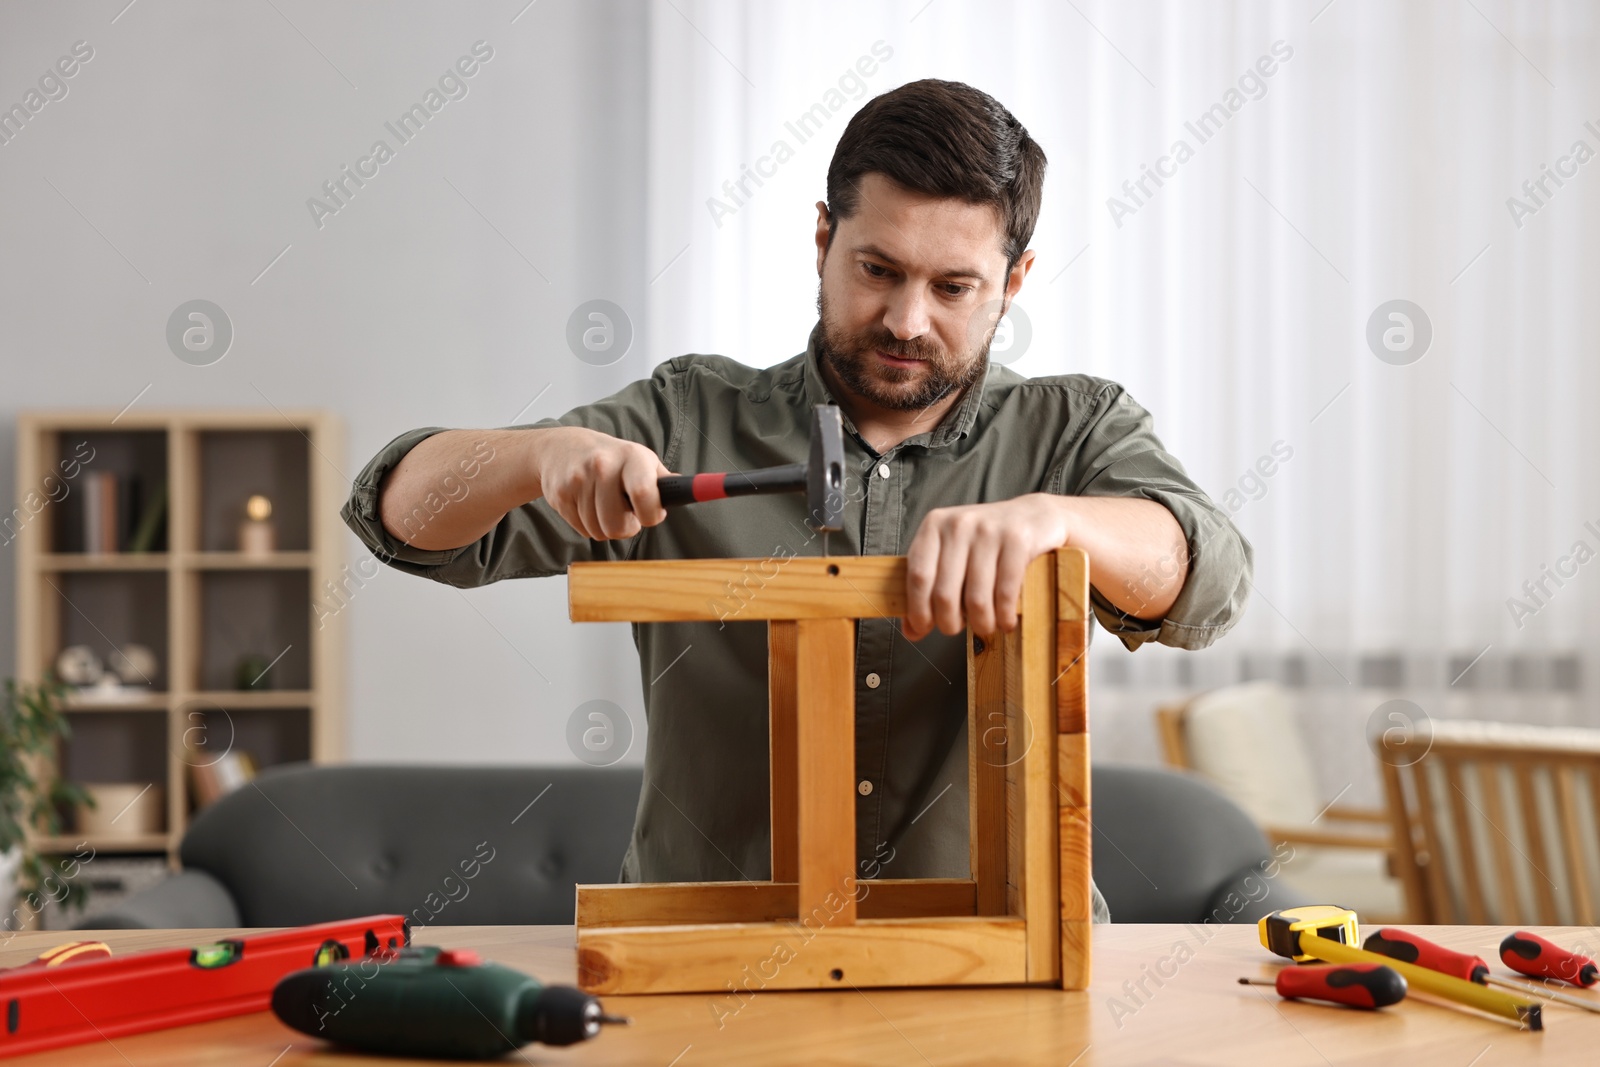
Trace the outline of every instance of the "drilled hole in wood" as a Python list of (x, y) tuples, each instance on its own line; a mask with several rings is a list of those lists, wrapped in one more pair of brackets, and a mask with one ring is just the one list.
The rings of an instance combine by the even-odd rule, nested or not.
[(831, 576), (837, 576), (840, 572), (839, 568), (837, 564), (830, 564), (827, 569), (827, 573)]
[(837, 982), (843, 979), (843, 972), (840, 968), (835, 968), (830, 971), (830, 977)]

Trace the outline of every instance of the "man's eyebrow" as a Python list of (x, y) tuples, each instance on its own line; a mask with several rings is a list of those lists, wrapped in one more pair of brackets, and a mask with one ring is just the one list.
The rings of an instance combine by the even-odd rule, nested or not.
[[(985, 275), (977, 269), (972, 267), (957, 267), (934, 272), (941, 278), (968, 278), (980, 281), (985, 280)], [(853, 252), (868, 254), (897, 267), (901, 265), (891, 256), (874, 244), (869, 243), (853, 247)]]

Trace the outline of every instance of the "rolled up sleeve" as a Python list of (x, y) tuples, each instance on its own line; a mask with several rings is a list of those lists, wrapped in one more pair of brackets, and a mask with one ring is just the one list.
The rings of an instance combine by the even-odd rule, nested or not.
[[(1160, 503), (1175, 517), (1184, 534), (1188, 555), (1188, 572), (1181, 593), (1161, 620), (1140, 619), (1118, 610), (1097, 591), (1092, 592), (1093, 609), (1098, 622), (1131, 649), (1149, 641), (1189, 650), (1204, 649), (1228, 631), (1242, 615), (1251, 585), (1254, 550), (1232, 521), (1186, 473), (1180, 462), (1166, 451), (1154, 433), (1151, 415), (1119, 387), (1108, 382), (1097, 398), (1075, 462), (1060, 471), (1057, 492), (1086, 496), (1139, 497)], [(1151, 567), (1159, 577), (1167, 566), (1175, 574), (1177, 561), (1162, 560)]]
[[(443, 550), (423, 550), (398, 539), (383, 525), (379, 503), (384, 478), (413, 447), (444, 428), (428, 426), (403, 433), (384, 446), (357, 475), (340, 515), (374, 557), (392, 568), (458, 587), (474, 587), (509, 578), (550, 576), (563, 573), (572, 561), (626, 558), (639, 538), (593, 542), (576, 532), (542, 498), (513, 507), (489, 532), (470, 544)], [(499, 429), (529, 429), (569, 426), (589, 428), (652, 448), (670, 468), (676, 444), (678, 360), (662, 364), (651, 378), (632, 383), (609, 397), (571, 410), (562, 416)]]

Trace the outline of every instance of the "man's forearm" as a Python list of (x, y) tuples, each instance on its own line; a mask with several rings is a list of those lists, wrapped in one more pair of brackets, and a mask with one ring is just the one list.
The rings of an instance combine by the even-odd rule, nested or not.
[(1154, 620), (1163, 618), (1178, 598), (1188, 575), (1188, 545), (1182, 528), (1167, 508), (1148, 499), (1119, 497), (1061, 497), (1071, 516), (1068, 544), (1084, 549), (1090, 560), (1090, 580), (1095, 589), (1116, 608), (1136, 618)]
[(451, 549), (470, 544), (492, 530), (508, 511), (542, 494), (533, 452), (546, 429), (513, 430), (446, 430), (428, 437), (413, 447), (385, 477), (379, 488), (379, 512), (385, 530), (394, 537), (421, 550)]

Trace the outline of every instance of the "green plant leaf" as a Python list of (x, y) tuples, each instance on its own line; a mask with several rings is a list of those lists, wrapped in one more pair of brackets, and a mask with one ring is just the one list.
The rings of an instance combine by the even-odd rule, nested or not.
[[(71, 688), (48, 670), (37, 684), (6, 678), (4, 704), (0, 708), (0, 853), (16, 848), (21, 854), (18, 875), (18, 894), (35, 911), (51, 902), (67, 907), (87, 900), (88, 890), (80, 879), (65, 880), (57, 867), (37, 854), (27, 841), (30, 827), (49, 835), (61, 831), (61, 812), (76, 805), (92, 806), (92, 798), (77, 784), (61, 780), (56, 765), (59, 743), (72, 735), (64, 706)], [(45, 891), (46, 879), (55, 890), (55, 900)], [(35, 764), (43, 769), (42, 780), (33, 773)]]

